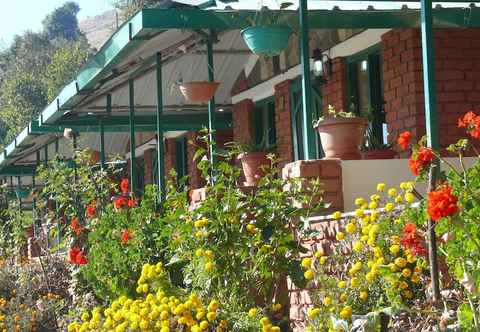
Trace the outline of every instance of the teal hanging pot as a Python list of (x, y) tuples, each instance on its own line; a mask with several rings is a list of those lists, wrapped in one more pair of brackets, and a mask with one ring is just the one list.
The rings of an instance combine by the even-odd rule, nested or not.
[(290, 37), (294, 31), (289, 27), (280, 25), (278, 26), (256, 26), (247, 28), (241, 31), (241, 34), (246, 44), (254, 54), (270, 56), (274, 56), (280, 54), (281, 51), (287, 48)]
[(26, 188), (17, 188), (16, 190), (15, 188), (15, 193), (18, 199), (24, 199), (28, 197), (30, 193), (30, 189)]

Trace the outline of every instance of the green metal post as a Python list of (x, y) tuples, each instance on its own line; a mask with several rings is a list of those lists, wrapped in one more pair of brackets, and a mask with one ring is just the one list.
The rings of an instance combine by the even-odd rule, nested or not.
[[(421, 0), (421, 21), (422, 43), (423, 69), (424, 92), (427, 140), (428, 146), (435, 150), (439, 150), (439, 133), (436, 91), (435, 68), (435, 57), (433, 29), (432, 8), (432, 0)], [(434, 301), (437, 305), (441, 305), (441, 299), (439, 283), (439, 275), (435, 226), (435, 222), (429, 218), (427, 235), (428, 247), (428, 253), (430, 265), (430, 271)], [(429, 177), (429, 191), (435, 190), (437, 180), (439, 173), (439, 164), (437, 160), (431, 167)]]
[[(36, 195), (34, 195), (32, 202), (32, 215), (34, 231), (35, 233), (35, 229), (36, 211)], [(36, 177), (34, 173), (32, 176), (32, 190), (35, 191), (36, 187)]]
[[(208, 104), (209, 127), (210, 137), (210, 160), (212, 167), (215, 165), (215, 131), (216, 127), (215, 114), (215, 97), (213, 96)], [(208, 78), (210, 82), (214, 82), (214, 68), (213, 45), (213, 32), (210, 37), (207, 41), (207, 50), (208, 72)]]
[(106, 162), (105, 153), (105, 149), (104, 130), (104, 126), (103, 119), (102, 116), (99, 120), (100, 132), (100, 153), (101, 165), (101, 169), (104, 170), (105, 168), (105, 160)]
[(134, 194), (137, 188), (136, 169), (136, 160), (135, 151), (136, 147), (135, 140), (135, 111), (134, 84), (134, 80), (130, 78), (128, 82), (129, 88), (129, 113), (130, 119), (129, 117), (130, 123), (130, 161), (131, 183), (131, 190)]
[(165, 154), (164, 147), (164, 134), (161, 125), (161, 121), (163, 110), (163, 98), (162, 75), (162, 57), (161, 53), (157, 53), (156, 60), (156, 69), (157, 91), (157, 112), (156, 116), (157, 132), (157, 155), (158, 181), (159, 201), (163, 202), (165, 198), (165, 177), (164, 154)]
[(112, 111), (112, 98), (111, 94), (107, 94), (106, 99), (106, 111), (108, 116), (110, 116)]
[(45, 167), (48, 167), (48, 145), (47, 143), (44, 147), (44, 153), (45, 157), (44, 164)]
[(311, 83), (310, 62), (309, 39), (308, 11), (307, 0), (300, 0), (299, 6), (300, 28), (301, 57), (302, 75), (302, 116), (304, 156), (304, 160), (311, 160), (316, 158), (315, 139), (315, 133), (313, 127), (313, 113), (312, 90)]
[[(17, 186), (20, 193), (21, 187), (21, 177), (19, 176), (17, 176)], [(20, 211), (22, 208), (22, 199), (19, 194), (18, 196), (18, 200)]]

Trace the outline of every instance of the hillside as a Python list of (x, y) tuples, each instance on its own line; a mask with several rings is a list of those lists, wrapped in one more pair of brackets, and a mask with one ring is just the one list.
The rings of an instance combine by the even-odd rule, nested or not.
[(80, 30), (85, 33), (88, 40), (91, 46), (98, 50), (109, 37), (116, 28), (116, 13), (114, 9), (93, 17), (90, 17), (84, 20), (79, 23)]

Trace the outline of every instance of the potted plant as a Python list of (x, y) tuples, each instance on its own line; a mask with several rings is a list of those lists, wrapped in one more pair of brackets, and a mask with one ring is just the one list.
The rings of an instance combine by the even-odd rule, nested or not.
[(383, 122), (384, 115), (383, 112), (375, 112), (371, 106), (367, 113), (367, 117), (369, 124), (367, 128), (365, 133), (364, 142), (361, 150), (362, 159), (393, 159), (396, 154), (392, 148), (391, 144), (385, 144), (383, 141), (383, 133), (375, 128), (374, 123), (379, 123)]
[(243, 172), (245, 179), (244, 186), (255, 186), (258, 182), (265, 174), (264, 167), (268, 167), (271, 163), (268, 154), (276, 147), (269, 143), (267, 135), (264, 136), (259, 144), (256, 143), (244, 144), (234, 142), (229, 144), (233, 152), (238, 155), (237, 158), (241, 163)]
[(365, 130), (367, 126), (367, 119), (357, 116), (352, 112), (336, 111), (332, 105), (329, 105), (327, 115), (318, 119), (314, 123), (314, 127), (319, 133), (321, 142), (326, 158), (339, 158), (344, 160), (361, 159), (360, 149), (363, 139)]
[(277, 55), (288, 46), (288, 43), (293, 31), (289, 26), (283, 24), (279, 24), (279, 20), (281, 12), (293, 4), (290, 2), (282, 2), (280, 5), (280, 10), (276, 12), (272, 12), (266, 7), (261, 7), (261, 8), (250, 21), (251, 26), (242, 30), (241, 34), (245, 42), (252, 52), (259, 55), (273, 56)]
[(220, 84), (219, 82), (201, 81), (192, 81), (190, 82), (180, 82), (178, 83), (180, 91), (186, 100), (191, 103), (196, 104), (201, 103), (199, 104), (205, 103), (212, 99), (216, 92)]

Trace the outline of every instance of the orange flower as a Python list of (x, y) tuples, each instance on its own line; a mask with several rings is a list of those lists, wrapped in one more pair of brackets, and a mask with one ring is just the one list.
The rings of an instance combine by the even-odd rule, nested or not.
[(132, 199), (128, 199), (128, 203), (127, 204), (129, 208), (132, 208), (136, 206), (137, 205), (137, 201), (135, 199), (131, 198)]
[(80, 225), (78, 218), (74, 217), (71, 222), (71, 226), (72, 230), (76, 233), (77, 236), (81, 236), (80, 235), (83, 230), (83, 229)]
[(403, 149), (401, 150), (407, 150), (408, 148), (411, 137), (411, 132), (407, 131), (404, 131), (404, 132), (400, 134), (397, 140), (397, 144)]
[(71, 264), (78, 265), (83, 265), (87, 264), (88, 261), (84, 253), (78, 247), (74, 247), (69, 250), (69, 260)]
[(409, 166), (412, 172), (415, 176), (417, 176), (430, 165), (430, 163), (434, 160), (435, 156), (432, 150), (428, 148), (422, 147), (421, 147), (416, 154), (417, 155), (412, 155), (411, 159), (409, 161)]
[(130, 237), (130, 233), (128, 229), (124, 229), (126, 230), (123, 230), (121, 236), (121, 240), (123, 244), (127, 244), (129, 242), (131, 235)]
[(128, 205), (128, 201), (127, 198), (123, 197), (118, 197), (114, 202), (114, 206), (116, 209), (120, 209)]
[(91, 218), (95, 215), (96, 205), (95, 207), (95, 202), (93, 202), (87, 206), (86, 211), (87, 217)]
[(461, 128), (466, 128), (467, 133), (471, 135), (473, 137), (479, 139), (480, 137), (480, 116), (477, 115), (473, 112), (471, 111), (466, 113), (463, 117), (458, 119), (458, 127)]
[(129, 188), (129, 180), (126, 178), (125, 178), (121, 180), (120, 185), (121, 192), (124, 194), (126, 194), (128, 193), (130, 189)]
[(428, 193), (428, 200), (427, 211), (429, 215), (432, 220), (437, 221), (442, 218), (452, 216), (458, 212), (458, 204), (457, 206), (458, 198), (452, 193), (453, 189), (449, 186), (445, 185), (439, 189), (435, 191)]

